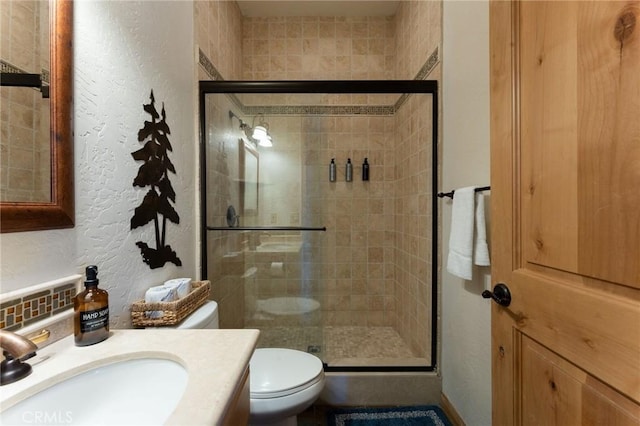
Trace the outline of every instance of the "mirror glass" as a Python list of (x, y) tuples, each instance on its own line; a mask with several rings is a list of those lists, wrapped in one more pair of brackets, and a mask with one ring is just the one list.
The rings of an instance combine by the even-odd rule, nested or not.
[[(50, 119), (49, 98), (42, 93), (39, 88), (2, 86), (0, 90), (0, 106), (3, 112), (0, 118), (2, 133), (0, 171), (0, 201), (34, 202), (51, 202), (50, 141), (49, 137)], [(40, 1), (13, 0), (0, 2), (0, 16), (2, 17), (0, 53), (0, 59), (3, 73), (17, 73), (40, 74), (44, 85), (49, 85), (50, 64), (49, 53), (49, 1)]]
[[(74, 216), (71, 114), (72, 82), (72, 17), (73, 3), (69, 0), (0, 0), (0, 56), (3, 85), (0, 89), (0, 125), (1, 129), (0, 152), (0, 232), (12, 232), (73, 227)], [(35, 76), (38, 87), (16, 87), (28, 75)]]

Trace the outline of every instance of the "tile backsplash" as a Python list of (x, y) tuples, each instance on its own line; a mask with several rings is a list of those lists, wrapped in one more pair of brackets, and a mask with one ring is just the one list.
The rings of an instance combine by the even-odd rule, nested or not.
[(0, 328), (14, 331), (19, 330), (27, 326), (73, 309), (73, 299), (78, 292), (81, 276), (75, 275), (61, 279), (52, 281), (4, 294), (0, 294)]

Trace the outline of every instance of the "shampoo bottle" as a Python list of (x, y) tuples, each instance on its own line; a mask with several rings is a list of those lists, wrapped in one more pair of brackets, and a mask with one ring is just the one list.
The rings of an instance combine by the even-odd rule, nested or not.
[(336, 159), (332, 158), (330, 163), (329, 170), (329, 181), (331, 182), (335, 182), (336, 180), (336, 165), (335, 160)]
[(368, 158), (365, 158), (362, 167), (362, 180), (364, 181), (368, 181), (369, 179), (369, 167)]
[(345, 173), (346, 179), (347, 182), (351, 182), (353, 178), (353, 168), (350, 157), (349, 159), (348, 157), (348, 161), (347, 161)]
[(101, 342), (107, 338), (109, 334), (109, 317), (108, 292), (98, 288), (99, 281), (97, 278), (98, 270), (97, 266), (87, 266), (86, 273), (85, 290), (77, 295), (74, 300), (74, 334), (76, 346), (86, 346)]

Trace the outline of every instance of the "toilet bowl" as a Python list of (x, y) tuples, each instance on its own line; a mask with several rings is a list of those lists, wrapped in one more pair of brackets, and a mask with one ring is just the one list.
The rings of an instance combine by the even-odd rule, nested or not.
[[(250, 425), (297, 425), (296, 416), (310, 406), (317, 399), (324, 387), (325, 379), (322, 362), (316, 356), (297, 350), (277, 348), (263, 348), (255, 350), (250, 361)], [(207, 301), (179, 324), (173, 327), (179, 329), (219, 329), (218, 310), (218, 304), (214, 301)]]
[(320, 394), (325, 384), (325, 380), (322, 362), (316, 356), (297, 350), (277, 348), (263, 348), (255, 350), (250, 362), (250, 425), (297, 425), (296, 416), (314, 403)]

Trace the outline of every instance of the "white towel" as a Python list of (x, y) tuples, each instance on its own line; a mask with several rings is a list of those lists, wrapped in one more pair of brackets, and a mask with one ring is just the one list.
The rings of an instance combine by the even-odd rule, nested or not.
[[(163, 286), (156, 286), (148, 288), (145, 294), (145, 303), (164, 302), (171, 302), (177, 300), (177, 289)], [(150, 318), (159, 318), (163, 316), (163, 311), (146, 311), (145, 314)]]
[(186, 297), (191, 291), (191, 286), (192, 278), (178, 278), (176, 279), (172, 279), (165, 282), (162, 286), (176, 289), (177, 293), (177, 298), (180, 299)]
[(449, 249), (447, 267), (447, 271), (461, 278), (468, 280), (472, 280), (473, 260), (473, 248), (475, 204), (475, 186), (463, 188), (456, 190), (453, 198), (451, 228), (449, 243)]
[(490, 266), (490, 259), (487, 241), (486, 240), (486, 228), (484, 200), (485, 196), (481, 193), (477, 193), (476, 196), (475, 219), (475, 244), (474, 255), (475, 265), (484, 266)]

